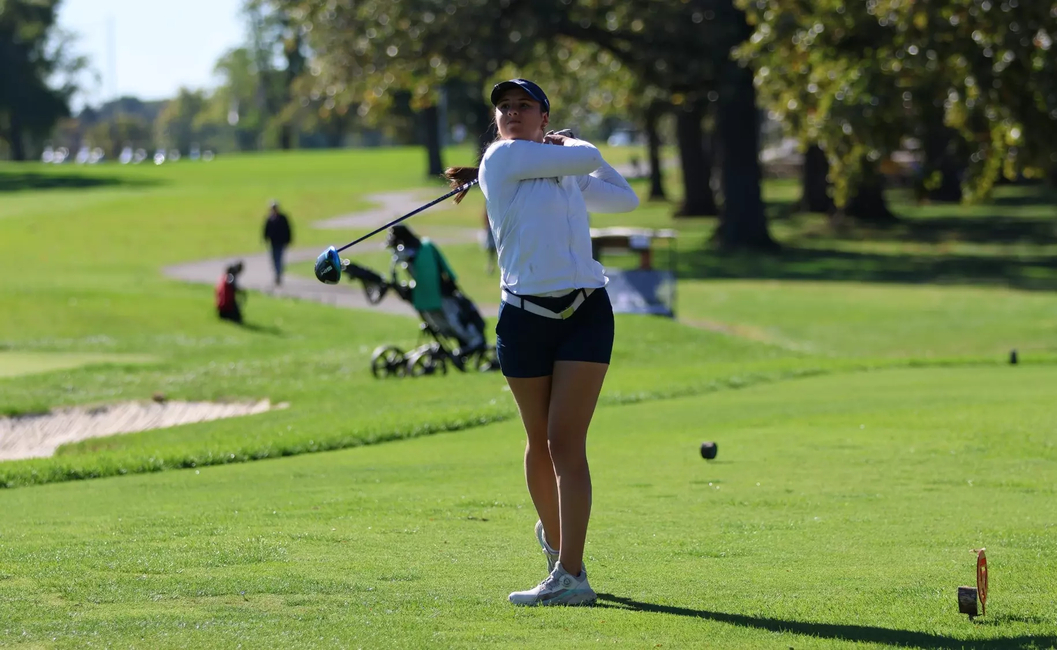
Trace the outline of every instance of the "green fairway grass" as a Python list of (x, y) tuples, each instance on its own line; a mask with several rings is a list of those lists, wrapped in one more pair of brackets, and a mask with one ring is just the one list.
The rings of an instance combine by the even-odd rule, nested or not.
[[(591, 216), (592, 225), (677, 228), (678, 319), (619, 315), (613, 360), (589, 440), (597, 493), (587, 563), (601, 606), (571, 611), (513, 610), (505, 596), (544, 577), (520, 464), (524, 443), (515, 405), (499, 372), (375, 381), (368, 370), (373, 349), (389, 342), (407, 349), (423, 342), (414, 318), (250, 292), (244, 328), (215, 318), (213, 288), (164, 278), (165, 265), (262, 253), (260, 231), (268, 199), (277, 198), (294, 221), (295, 247), (315, 250), (349, 241), (368, 229), (316, 230), (312, 222), (372, 207), (371, 194), (403, 190), (439, 197), (446, 185), (426, 177), (420, 148), (233, 155), (207, 163), (89, 167), (0, 164), (0, 415), (40, 413), (56, 407), (164, 397), (183, 400), (267, 399), (290, 407), (257, 415), (88, 440), (61, 446), (53, 457), (1, 462), (0, 503), (0, 647), (530, 647), (563, 646), (767, 648), (1044, 648), (1057, 646), (1054, 483), (1057, 442), (1053, 389), (1057, 384), (1057, 215), (1052, 188), (1003, 185), (987, 206), (916, 205), (901, 189), (888, 194), (901, 221), (887, 227), (842, 224), (796, 210), (797, 184), (777, 179), (763, 185), (778, 254), (722, 253), (708, 244), (717, 220), (673, 218), (673, 203), (646, 201), (632, 214)], [(482, 307), (499, 303), (499, 277), (485, 275), (484, 253), (475, 241), (442, 245), (463, 289)], [(482, 227), (483, 199), (476, 188), (462, 205), (415, 216), (415, 231), (440, 238)], [(956, 612), (955, 588), (974, 581), (972, 548), (987, 547), (993, 570), (988, 615), (972, 623)], [(388, 254), (352, 249), (353, 260), (384, 271)], [(720, 443), (716, 461), (702, 461), (697, 448), (706, 439)], [(473, 154), (466, 148), (446, 151), (446, 164), (468, 164)], [(290, 272), (311, 277), (311, 263), (297, 263)], [(604, 150), (617, 163), (633, 149)], [(677, 201), (677, 174), (665, 178)], [(645, 180), (631, 182), (644, 198)]]
[[(871, 357), (876, 356), (941, 356), (965, 354), (1002, 355), (1017, 347), (1025, 353), (1057, 353), (1057, 303), (1052, 293), (1016, 291), (1005, 288), (969, 286), (939, 286), (931, 284), (854, 284), (817, 280), (783, 280), (687, 278), (679, 282), (676, 306), (679, 321), (689, 325), (727, 332), (784, 347), (827, 356)], [(500, 290), (498, 276), (485, 274), (484, 254), (476, 244), (442, 246), (443, 253), (459, 275), (460, 287), (480, 305), (498, 305)], [(373, 251), (352, 257), (357, 263), (387, 273), (389, 256), (383, 251)], [(294, 272), (311, 278), (313, 262), (292, 265)]]
[[(750, 648), (783, 647), (1048, 648), (1057, 643), (1054, 486), (1057, 422), (1050, 402), (1057, 368), (895, 370), (811, 378), (673, 401), (601, 409), (588, 442), (596, 493), (585, 563), (601, 605), (593, 608), (517, 610), (505, 601), (509, 591), (530, 587), (543, 577), (545, 562), (531, 533), (535, 519), (519, 467), (524, 437), (516, 421), (470, 431), (345, 451), (225, 467), (0, 492), (0, 643), (65, 647), (105, 645), (119, 647), (495, 647), (581, 646)], [(956, 587), (974, 582), (975, 548), (987, 547), (992, 579), (987, 615), (974, 623), (956, 612)], [(716, 461), (702, 461), (696, 448), (705, 439), (719, 442)]]
[[(461, 373), (416, 379), (375, 380), (368, 370), (373, 345), (378, 339), (414, 343), (414, 322), (404, 317), (360, 315), (354, 323), (331, 320), (333, 331), (314, 330), (312, 341), (249, 342), (228, 352), (230, 361), (218, 364), (213, 355), (189, 351), (185, 357), (144, 369), (73, 370), (60, 377), (45, 375), (24, 378), (5, 392), (11, 410), (41, 410), (40, 403), (67, 400), (78, 402), (149, 397), (158, 391), (173, 399), (247, 399), (263, 396), (292, 404), (290, 408), (249, 418), (194, 424), (158, 431), (99, 438), (61, 447), (56, 458), (0, 463), (0, 484), (10, 487), (39, 482), (220, 463), (353, 446), (367, 441), (469, 427), (517, 415), (512, 398), (499, 373)], [(691, 394), (837, 368), (842, 362), (801, 363), (788, 351), (658, 320), (621, 316), (616, 325), (621, 340), (614, 353), (614, 365), (602, 401), (616, 403)], [(292, 305), (307, 312), (334, 312), (323, 305)], [(406, 333), (395, 336), (390, 332), (399, 325)], [(304, 337), (291, 331), (290, 340)]]
[[(779, 255), (726, 255), (704, 247), (715, 225), (715, 219), (672, 219), (670, 204), (645, 202), (632, 214), (592, 215), (593, 227), (625, 225), (677, 229), (678, 318), (686, 324), (744, 336), (788, 348), (828, 356), (941, 357), (951, 355), (1004, 355), (1011, 350), (1046, 355), (1057, 351), (1057, 220), (1057, 191), (1041, 187), (1003, 187), (992, 205), (967, 207), (944, 205), (921, 206), (906, 202), (905, 192), (890, 193), (904, 222), (890, 228), (858, 228), (843, 236), (829, 230), (822, 215), (796, 214), (772, 221), (772, 230), (785, 248)], [(477, 243), (443, 245), (442, 249), (459, 276), (460, 287), (479, 304), (499, 304), (499, 278), (485, 273), (485, 254)], [(451, 226), (481, 227), (481, 199), (476, 191), (465, 201), (478, 209), (441, 212), (416, 218), (413, 227), (432, 237), (447, 234)], [(774, 211), (787, 210), (799, 191), (788, 181), (774, 181), (764, 187)], [(357, 252), (354, 247), (343, 254), (358, 263), (386, 273), (390, 259), (385, 251)], [(624, 267), (638, 260), (629, 256), (604, 257), (603, 264)], [(312, 261), (291, 265), (294, 273), (312, 278)], [(665, 246), (658, 244), (657, 265), (666, 266)], [(634, 182), (642, 195), (646, 187)]]
[[(0, 465), (0, 484), (7, 486), (243, 460), (358, 445), (363, 442), (466, 427), (515, 416), (513, 405), (498, 375), (431, 378), (409, 390), (407, 382), (377, 382), (366, 372), (373, 349), (384, 342), (409, 348), (421, 342), (414, 319), (366, 312), (351, 312), (300, 301), (251, 294), (247, 308), (248, 328), (237, 328), (212, 317), (212, 287), (187, 285), (162, 278), (158, 268), (165, 264), (258, 250), (261, 199), (276, 196), (296, 219), (299, 246), (335, 241), (355, 233), (312, 230), (311, 222), (365, 207), (371, 192), (423, 186), (418, 150), (411, 149), (252, 155), (199, 164), (57, 168), (40, 165), (0, 167), (0, 176), (30, 177), (29, 188), (7, 193), (0, 209), (0, 259), (4, 309), (0, 318), (0, 344), (12, 354), (149, 354), (156, 361), (143, 367), (73, 368), (0, 382), (0, 413), (40, 412), (54, 406), (147, 398), (158, 392), (175, 399), (270, 399), (291, 402), (291, 409), (236, 422), (203, 423), (154, 432), (94, 440), (61, 448), (56, 458)], [(592, 215), (595, 226), (630, 224), (679, 228), (679, 325), (656, 318), (620, 316), (614, 368), (603, 395), (603, 403), (694, 394), (720, 386), (879, 365), (951, 361), (998, 363), (1015, 347), (1026, 361), (1052, 359), (1056, 350), (1057, 302), (1047, 293), (996, 287), (880, 284), (770, 278), (730, 279), (688, 276), (683, 259), (723, 260), (702, 248), (714, 220), (671, 219), (669, 204), (647, 202), (630, 215)], [(464, 290), (481, 305), (496, 303), (499, 279), (484, 274), (483, 251), (474, 243), (444, 246)], [(1005, 221), (1024, 220), (1039, 232), (1051, 207), (1037, 191), (1009, 188), (993, 207)], [(418, 216), (414, 225), (425, 233), (479, 226), (483, 198), (475, 190), (461, 206)], [(775, 233), (795, 244), (819, 226), (810, 215), (774, 221)], [(795, 187), (778, 180), (764, 187), (775, 210), (796, 197)], [(936, 219), (935, 209), (900, 204), (911, 220)], [(354, 254), (356, 261), (385, 268), (385, 252)], [(448, 160), (460, 163), (470, 152), (454, 149)], [(960, 221), (986, 218), (978, 208)], [(293, 268), (309, 275), (308, 263)]]
[(153, 361), (152, 357), (141, 355), (75, 354), (47, 353), (32, 353), (6, 352), (0, 351), (0, 377), (14, 377), (66, 369), (105, 364), (138, 364)]

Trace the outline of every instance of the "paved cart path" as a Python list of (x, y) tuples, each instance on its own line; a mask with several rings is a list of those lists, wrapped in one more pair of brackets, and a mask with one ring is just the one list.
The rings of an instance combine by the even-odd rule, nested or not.
[[(310, 300), (345, 308), (379, 310), (390, 313), (417, 317), (415, 310), (392, 292), (376, 305), (371, 305), (367, 300), (361, 283), (349, 281), (344, 275), (340, 284), (326, 285), (313, 278), (284, 273), (283, 284), (275, 288), (271, 258), (267, 250), (252, 253), (195, 261), (166, 267), (161, 270), (168, 277), (193, 283), (214, 285), (226, 266), (237, 260), (243, 260), (244, 270), (240, 277), (240, 283), (243, 288), (282, 297)], [(367, 201), (376, 202), (378, 206), (369, 210), (338, 216), (313, 223), (311, 227), (319, 229), (374, 229), (429, 202), (417, 190), (369, 195)], [(478, 242), (478, 229), (454, 228), (430, 239), (441, 245)], [(285, 253), (286, 265), (315, 260), (323, 249), (317, 246), (310, 248), (290, 248)], [(384, 234), (379, 232), (375, 241), (368, 240), (356, 246), (357, 250), (384, 251)], [(497, 316), (498, 305), (477, 305), (484, 316)], [(450, 203), (445, 202), (431, 207), (430, 212), (450, 208)]]

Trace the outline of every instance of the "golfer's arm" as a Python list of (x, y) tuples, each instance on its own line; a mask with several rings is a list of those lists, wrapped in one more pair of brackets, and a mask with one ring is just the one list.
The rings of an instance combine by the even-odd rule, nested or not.
[(578, 176), (577, 180), (588, 210), (593, 212), (608, 213), (630, 212), (639, 206), (639, 197), (619, 172), (603, 160), (601, 167), (587, 175)]
[(589, 174), (600, 167), (604, 162), (598, 149), (589, 143), (576, 140), (567, 141), (565, 146), (545, 144), (522, 140), (503, 141), (489, 152), (486, 164), (499, 167), (502, 176), (511, 180), (520, 180)]

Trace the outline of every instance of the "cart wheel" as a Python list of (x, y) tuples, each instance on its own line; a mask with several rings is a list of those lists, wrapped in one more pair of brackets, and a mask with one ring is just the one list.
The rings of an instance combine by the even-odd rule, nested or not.
[(433, 362), (432, 355), (427, 351), (423, 351), (409, 358), (406, 365), (406, 373), (413, 377), (419, 377), (431, 374), (436, 370)]
[(438, 372), (447, 376), (448, 370), (446, 360), (444, 355), (438, 353), (434, 350), (427, 348), (409, 358), (406, 365), (406, 373), (413, 377), (418, 377), (435, 374)]
[(372, 356), (371, 365), (371, 369), (372, 375), (376, 378), (387, 377), (392, 375), (403, 376), (406, 362), (404, 352), (399, 348), (395, 346), (383, 346), (375, 350)]

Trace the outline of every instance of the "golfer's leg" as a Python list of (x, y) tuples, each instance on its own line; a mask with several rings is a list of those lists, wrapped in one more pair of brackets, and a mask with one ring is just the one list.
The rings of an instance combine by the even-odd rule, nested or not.
[(548, 423), (548, 444), (557, 482), (561, 530), (560, 563), (565, 570), (576, 577), (580, 573), (592, 499), (592, 488), (586, 453), (586, 441), (587, 433), (609, 364), (578, 361), (557, 361), (554, 366)]
[(551, 376), (531, 378), (518, 378), (508, 377), (507, 381), (517, 404), (527, 435), (525, 458), (525, 471), (527, 486), (545, 532), (546, 538), (552, 549), (560, 548), (559, 506), (556, 479), (548, 445), (548, 414), (551, 398)]

